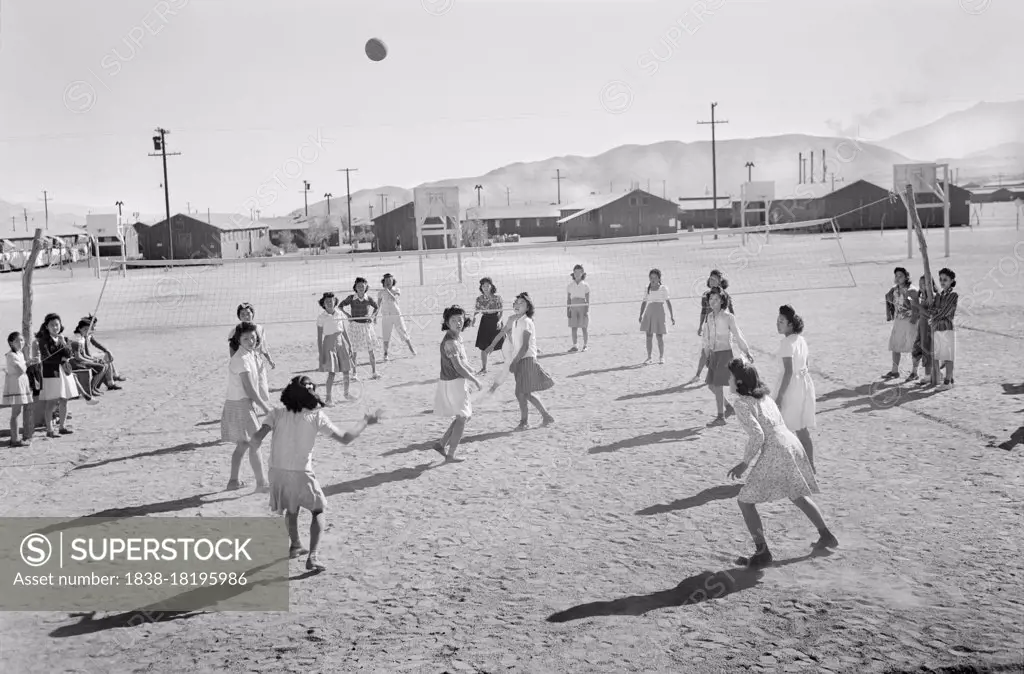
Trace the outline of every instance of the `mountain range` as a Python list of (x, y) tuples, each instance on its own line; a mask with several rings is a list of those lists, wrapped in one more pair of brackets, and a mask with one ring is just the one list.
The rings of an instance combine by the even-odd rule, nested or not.
[[(746, 139), (727, 139), (716, 142), (717, 186), (719, 195), (739, 196), (739, 185), (748, 179), (748, 169), (753, 180), (775, 180), (777, 198), (795, 194), (817, 196), (835, 187), (863, 178), (887, 187), (892, 181), (892, 164), (932, 160), (949, 163), (959, 182), (989, 182), (997, 179), (1024, 178), (1024, 100), (1004, 103), (980, 103), (968, 109), (949, 114), (932, 123), (880, 140), (792, 134)], [(712, 191), (712, 150), (710, 141), (684, 142), (670, 140), (647, 145), (623, 145), (593, 157), (563, 156), (506, 165), (482, 175), (438, 180), (422, 186), (459, 186), (461, 208), (477, 206), (478, 195), (473, 186), (481, 184), (480, 205), (491, 207), (525, 204), (567, 204), (591, 195), (627, 191), (632, 185), (669, 198), (710, 196)], [(387, 211), (412, 200), (412, 188), (382, 185), (352, 193), (352, 213), (358, 219), (382, 213), (381, 193), (386, 197)], [(19, 232), (25, 229), (23, 209), (27, 209), (30, 229), (44, 221), (42, 203), (16, 204), (0, 200), (0, 235), (5, 231), (5, 222)], [(64, 228), (83, 224), (89, 207), (50, 203), (49, 225)], [(308, 204), (310, 216), (327, 215), (326, 200)], [(335, 214), (343, 211), (344, 198), (334, 197), (331, 206)], [(805, 185), (799, 185), (801, 152), (805, 162)], [(290, 216), (302, 215), (304, 209), (295, 209)]]

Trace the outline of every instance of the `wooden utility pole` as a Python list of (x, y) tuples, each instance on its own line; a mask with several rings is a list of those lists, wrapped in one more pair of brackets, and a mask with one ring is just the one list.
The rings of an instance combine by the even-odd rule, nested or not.
[(307, 219), (308, 217), (308, 192), (310, 191), (311, 185), (307, 180), (303, 180), (304, 186), (303, 192), (304, 196), (304, 214)]
[(711, 102), (711, 121), (697, 121), (699, 125), (709, 124), (711, 126), (712, 138), (712, 158), (713, 180), (713, 203), (714, 215), (715, 239), (718, 239), (719, 217), (719, 212), (717, 198), (717, 173), (716, 150), (716, 125), (723, 124), (727, 124), (728, 120), (715, 120), (715, 109), (718, 105), (717, 102)]
[(44, 207), (45, 227), (48, 231), (48, 195), (47, 190), (43, 190), (44, 200)]
[(181, 154), (180, 152), (170, 153), (166, 151), (166, 136), (170, 131), (159, 127), (155, 130), (158, 135), (153, 137), (154, 149), (157, 151), (148, 155), (155, 157), (161, 157), (163, 166), (163, 183), (165, 198), (165, 210), (169, 241), (168, 259), (174, 259), (173, 248), (173, 239), (169, 201), (169, 193), (167, 163), (167, 156), (176, 156)]
[[(22, 331), (27, 343), (31, 344), (32, 326), (32, 304), (33, 300), (32, 281), (33, 272), (42, 247), (42, 229), (36, 228), (34, 235), (31, 251), (26, 265), (23, 270), (23, 304)], [(30, 353), (30, 358), (35, 354)]]
[(561, 204), (560, 197), (560, 186), (561, 180), (565, 178), (560, 174), (560, 169), (556, 169), (556, 177), (554, 178), (557, 182), (557, 204), (559, 205)]
[(507, 205), (508, 206), (510, 206), (510, 189), (507, 185), (506, 187)]
[(351, 206), (350, 173), (358, 171), (358, 168), (344, 168), (338, 170), (346, 172), (346, 194), (348, 226), (350, 242), (354, 249), (355, 244), (354, 240), (352, 219), (351, 212)]
[[(923, 263), (925, 280), (928, 296), (934, 304), (936, 297), (936, 290), (932, 284), (932, 276), (928, 254), (927, 245), (920, 220), (914, 195), (913, 186), (908, 184), (905, 191), (904, 201), (907, 211), (909, 220), (917, 237)], [(934, 356), (935, 332), (934, 326), (930, 324), (931, 342), (931, 383), (937, 386), (939, 365)]]
[(753, 162), (749, 161), (745, 163), (745, 166), (748, 170), (748, 182), (752, 182), (752, 168), (756, 166)]

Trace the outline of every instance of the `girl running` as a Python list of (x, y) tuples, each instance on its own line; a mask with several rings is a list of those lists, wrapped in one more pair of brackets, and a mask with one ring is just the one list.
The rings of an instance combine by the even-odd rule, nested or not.
[(740, 479), (755, 456), (757, 460), (738, 496), (738, 504), (755, 545), (753, 556), (740, 560), (754, 568), (770, 565), (773, 559), (765, 539), (762, 522), (755, 504), (789, 499), (805, 514), (818, 529), (819, 538), (812, 548), (819, 549), (837, 547), (838, 542), (827, 526), (820, 511), (809, 496), (820, 493), (812, 467), (798, 439), (787, 427), (778, 408), (770, 396), (755, 367), (735, 358), (728, 364), (730, 390), (736, 395), (736, 411), (741, 424), (749, 436), (743, 460), (727, 473), (730, 478)]
[(754, 361), (749, 348), (740, 330), (734, 315), (725, 310), (722, 289), (714, 287), (710, 290), (709, 303), (711, 311), (707, 318), (703, 338), (703, 348), (708, 352), (708, 371), (705, 382), (715, 394), (717, 409), (717, 416), (708, 426), (717, 426), (724, 425), (726, 412), (731, 412), (731, 406), (726, 403), (724, 396), (724, 387), (729, 386), (729, 372), (728, 365), (733, 359), (732, 342), (733, 338), (741, 348), (748, 359)]
[(321, 297), (318, 303), (324, 311), (317, 319), (317, 338), (319, 371), (327, 373), (325, 404), (330, 407), (333, 403), (332, 398), (334, 381), (337, 371), (342, 373), (344, 399), (349, 400), (355, 399), (350, 395), (350, 370), (353, 370), (352, 349), (345, 326), (347, 319), (344, 313), (337, 310), (338, 301), (333, 293), (327, 292)]
[(886, 321), (892, 321), (893, 325), (889, 340), (889, 350), (892, 354), (892, 369), (882, 377), (883, 381), (900, 377), (899, 366), (902, 353), (912, 354), (918, 328), (912, 321), (912, 310), (910, 294), (918, 291), (911, 284), (907, 270), (902, 267), (895, 267), (894, 272), (894, 286), (885, 294), (886, 310)]
[[(374, 323), (379, 308), (377, 303), (371, 298), (367, 296), (368, 284), (365, 278), (357, 277), (353, 286), (354, 294), (348, 296), (340, 304), (341, 311), (352, 319), (349, 326), (349, 337), (352, 350), (353, 363), (360, 352), (368, 352), (371, 369), (371, 379), (381, 379), (376, 370), (375, 350), (378, 344), (374, 327)], [(344, 312), (344, 307), (351, 307), (350, 313)]]
[(933, 367), (945, 368), (945, 375), (941, 389), (946, 390), (955, 386), (954, 375), (954, 366), (956, 347), (954, 321), (958, 303), (958, 295), (953, 289), (956, 285), (955, 274), (950, 268), (942, 268), (939, 273), (939, 282), (942, 289), (936, 298), (929, 322), (934, 329), (934, 346)]
[(392, 333), (397, 332), (398, 336), (404, 341), (414, 357), (417, 353), (411, 341), (399, 304), (401, 292), (397, 285), (395, 277), (387, 272), (381, 279), (382, 289), (378, 295), (378, 304), (382, 318), (383, 362), (389, 362), (389, 345)]
[[(479, 284), (480, 295), (476, 298), (473, 316), (468, 322), (466, 327), (473, 324), (478, 325), (475, 345), (481, 352), (481, 368), (476, 374), (487, 374), (487, 362), (490, 351), (488, 348), (499, 334), (502, 328), (501, 321), (503, 310), (503, 301), (490, 277), (483, 277)], [(479, 323), (476, 319), (478, 314), (482, 314)], [(500, 348), (500, 340), (496, 348)]]
[(226, 489), (230, 491), (243, 488), (245, 484), (239, 481), (239, 473), (242, 459), (248, 449), (250, 463), (256, 479), (256, 489), (263, 493), (269, 488), (264, 478), (262, 463), (258, 450), (250, 448), (249, 442), (260, 426), (256, 413), (257, 407), (265, 414), (270, 414), (270, 400), (264, 397), (259, 385), (256, 350), (258, 338), (256, 324), (244, 322), (237, 326), (229, 342), (232, 354), (229, 366), (227, 392), (221, 420), (221, 436), (223, 441), (236, 443), (236, 448), (232, 456), (230, 477)]
[(649, 284), (646, 290), (640, 309), (640, 330), (646, 334), (647, 357), (643, 364), (648, 366), (652, 361), (653, 340), (656, 335), (659, 351), (659, 359), (658, 364), (664, 364), (664, 336), (667, 331), (665, 319), (665, 307), (667, 306), (672, 324), (675, 325), (674, 313), (669, 296), (667, 286), (662, 285), (660, 269), (652, 269), (649, 273)]
[[(315, 394), (315, 385), (307, 376), (295, 376), (281, 394), (281, 399), (284, 409), (276, 408), (271, 411), (249, 444), (251, 453), (257, 453), (264, 438), (273, 431), (269, 468), (270, 484), (270, 509), (277, 515), (284, 514), (290, 542), (289, 555), (293, 559), (307, 553), (306, 569), (322, 572), (327, 567), (318, 560), (320, 537), (325, 525), (323, 514), (326, 508), (326, 498), (312, 468), (312, 454), (317, 435), (326, 435), (343, 444), (350, 444), (370, 425), (378, 423), (382, 410), (366, 415), (355, 427), (343, 433), (334, 425), (321, 408), (326, 404)], [(309, 550), (302, 547), (298, 531), (298, 516), (301, 507), (311, 512)]]
[(582, 330), (583, 343), (582, 352), (587, 351), (588, 344), (589, 310), (591, 288), (585, 280), (587, 275), (582, 264), (578, 264), (573, 267), (572, 278), (567, 287), (567, 316), (572, 335), (572, 346), (569, 350), (570, 354), (579, 351), (577, 344), (577, 331)]
[(815, 389), (808, 367), (809, 350), (806, 341), (802, 336), (804, 321), (790, 305), (782, 305), (779, 310), (776, 327), (779, 334), (783, 336), (776, 354), (780, 362), (780, 373), (773, 395), (775, 403), (779, 408), (787, 427), (796, 434), (802, 445), (812, 469), (814, 470), (813, 446), (810, 433), (815, 427)]
[(515, 431), (523, 431), (529, 428), (529, 409), (528, 404), (532, 404), (542, 416), (542, 425), (546, 426), (554, 422), (554, 418), (550, 415), (543, 404), (534, 394), (552, 388), (554, 383), (551, 377), (537, 361), (536, 328), (532, 318), (534, 314), (534, 303), (527, 293), (518, 294), (512, 306), (516, 314), (512, 321), (509, 333), (514, 355), (509, 368), (515, 379), (515, 394), (520, 407), (521, 419)]
[[(11, 332), (8, 337), (9, 351), (6, 358), (6, 373), (3, 400), (3, 406), (11, 407), (10, 428), (10, 447), (23, 447), (30, 444), (34, 428), (32, 413), (33, 396), (27, 372), (28, 368), (23, 352), (25, 340), (20, 332)], [(23, 415), (24, 438), (19, 428), (19, 420)]]
[[(442, 328), (445, 334), (440, 344), (440, 379), (436, 387), (434, 403), (434, 415), (444, 417), (455, 417), (441, 439), (433, 444), (433, 449), (443, 456), (448, 461), (462, 461), (455, 458), (455, 453), (463, 434), (466, 424), (472, 415), (472, 407), (470, 399), (469, 382), (473, 383), (479, 391), (483, 385), (471, 372), (462, 340), (462, 333), (466, 317), (464, 309), (457, 305), (452, 305), (444, 310)], [(450, 447), (446, 455), (444, 446)]]

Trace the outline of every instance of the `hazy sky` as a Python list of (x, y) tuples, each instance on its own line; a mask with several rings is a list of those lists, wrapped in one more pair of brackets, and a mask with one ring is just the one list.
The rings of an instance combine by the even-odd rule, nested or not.
[[(878, 139), (975, 103), (1023, 98), (1023, 0), (625, 0), (163, 0), (0, 0), (0, 200), (36, 202), (45, 188), (61, 203), (109, 207), (120, 198), (130, 211), (163, 212), (161, 165), (150, 153), (154, 127), (170, 128), (169, 148), (183, 154), (169, 159), (171, 207), (232, 211), (259, 200), (263, 215), (283, 214), (302, 205), (302, 180), (311, 181), (311, 199), (346, 191), (342, 167), (353, 167), (352, 190), (389, 184), (410, 187), (424, 181), (482, 173), (508, 163), (570, 154), (595, 155), (620, 144), (708, 139), (709, 101), (717, 101), (723, 139), (795, 132), (830, 135), (859, 126), (862, 138)], [(389, 55), (382, 63), (369, 62), (363, 51), (365, 40), (376, 35), (388, 43)]]

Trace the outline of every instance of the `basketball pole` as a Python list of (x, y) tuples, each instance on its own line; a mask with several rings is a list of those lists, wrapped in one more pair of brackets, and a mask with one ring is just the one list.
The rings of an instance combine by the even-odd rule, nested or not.
[[(922, 258), (925, 278), (925, 283), (929, 297), (933, 303), (936, 296), (935, 289), (932, 284), (932, 278), (927, 248), (927, 244), (917, 210), (916, 201), (912, 185), (907, 184), (905, 195), (905, 203), (908, 213), (908, 220), (917, 236)], [(934, 350), (935, 342), (935, 330), (934, 325), (930, 325), (931, 345), (929, 349), (929, 355), (931, 363), (930, 372), (931, 382), (934, 386), (938, 384), (938, 373), (939, 369)], [(918, 320), (923, 320), (920, 316)]]

